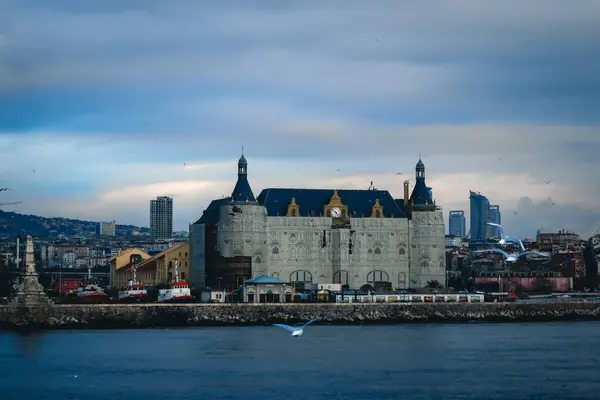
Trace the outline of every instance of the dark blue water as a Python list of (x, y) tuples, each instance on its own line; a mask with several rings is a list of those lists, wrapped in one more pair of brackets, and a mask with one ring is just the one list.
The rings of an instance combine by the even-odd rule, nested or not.
[(4, 332), (0, 333), (0, 399), (147, 399), (151, 400), (186, 399), (282, 399), (291, 396), (298, 399), (559, 399), (600, 399), (600, 322), (578, 322), (574, 323), (417, 325), (375, 326), (310, 326), (301, 338), (293, 338), (283, 329), (272, 327), (52, 332), (36, 336), (22, 336)]

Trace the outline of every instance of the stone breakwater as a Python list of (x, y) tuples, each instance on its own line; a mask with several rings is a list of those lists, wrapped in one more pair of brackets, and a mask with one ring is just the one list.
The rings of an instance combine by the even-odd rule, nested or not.
[(600, 320), (600, 302), (566, 302), (560, 303), (476, 303), (442, 304), (263, 304), (191, 304), (169, 305), (148, 304), (130, 305), (121, 304), (101, 305), (61, 305), (26, 309), (0, 305), (0, 328), (11, 329), (91, 329), (205, 326), (227, 326), (266, 325), (276, 323), (296, 324), (318, 316), (328, 316), (324, 323), (339, 324), (386, 324), (420, 322), (448, 322), (493, 321), (498, 322), (521, 321)]

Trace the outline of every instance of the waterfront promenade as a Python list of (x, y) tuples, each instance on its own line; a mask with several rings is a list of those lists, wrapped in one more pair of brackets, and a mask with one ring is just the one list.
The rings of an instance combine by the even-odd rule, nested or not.
[(388, 303), (352, 304), (311, 303), (273, 304), (142, 304), (72, 305), (56, 305), (52, 307), (26, 309), (0, 305), (0, 327), (7, 329), (18, 328), (63, 329), (141, 328), (199, 326), (232, 326), (265, 325), (276, 323), (294, 324), (307, 321), (317, 316), (327, 316), (326, 323), (335, 324), (387, 324), (429, 322), (457, 322), (490, 321), (502, 322), (519, 321), (600, 320), (600, 302), (591, 301), (577, 302), (564, 302), (532, 303), (506, 303), (412, 304)]

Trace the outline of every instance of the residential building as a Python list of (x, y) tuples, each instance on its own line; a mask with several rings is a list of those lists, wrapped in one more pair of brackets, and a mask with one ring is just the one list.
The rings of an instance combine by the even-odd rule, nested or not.
[(115, 221), (111, 221), (113, 222), (99, 222), (97, 226), (97, 231), (96, 233), (101, 236), (116, 236), (116, 225)]
[(150, 223), (151, 235), (153, 240), (158, 240), (171, 239), (173, 235), (173, 199), (166, 196), (160, 196), (155, 200), (151, 200), (150, 205)]

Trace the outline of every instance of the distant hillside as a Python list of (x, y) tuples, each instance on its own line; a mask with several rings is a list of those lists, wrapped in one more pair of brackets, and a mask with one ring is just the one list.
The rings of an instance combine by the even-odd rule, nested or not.
[[(25, 234), (42, 237), (47, 236), (56, 236), (60, 234), (69, 235), (75, 235), (96, 232), (97, 222), (55, 217), (50, 218), (32, 215), (28, 215), (0, 210), (0, 237), (15, 236), (21, 234)], [(149, 228), (142, 227), (138, 227), (131, 225), (116, 225), (116, 236), (126, 236), (130, 235), (135, 231), (142, 233), (149, 232)]]

